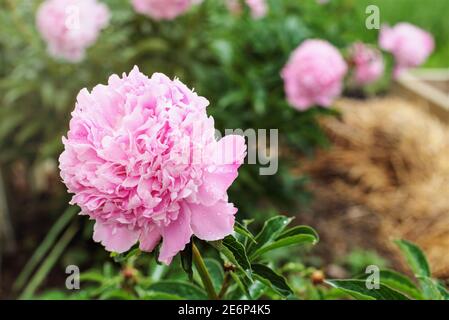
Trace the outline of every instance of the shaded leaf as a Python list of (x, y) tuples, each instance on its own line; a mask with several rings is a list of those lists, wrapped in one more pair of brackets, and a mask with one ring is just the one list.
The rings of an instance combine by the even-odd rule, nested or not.
[(258, 242), (256, 242), (254, 237), (248, 229), (242, 224), (236, 221), (235, 223), (234, 230), (237, 233), (248, 239), (254, 243), (256, 244)]
[(245, 272), (251, 268), (244, 246), (239, 242), (231, 235), (220, 241), (209, 242), (232, 263), (238, 267)]
[(211, 277), (214, 288), (216, 292), (219, 292), (221, 288), (222, 284), (224, 280), (224, 272), (221, 263), (214, 259), (209, 258), (205, 258), (204, 261), (207, 268)]
[(285, 278), (274, 271), (270, 268), (264, 265), (260, 264), (252, 264), (253, 273), (255, 277), (256, 277), (262, 282), (273, 289), (281, 295), (285, 297), (293, 293), (292, 289), (289, 286)]
[(206, 300), (207, 298), (206, 292), (202, 289), (188, 282), (182, 281), (168, 280), (164, 280), (166, 281), (161, 281), (153, 284), (148, 287), (149, 291), (159, 292), (168, 294), (178, 296), (184, 299), (201, 300)]
[(249, 289), (249, 286), (244, 282), (242, 280), (236, 273), (231, 271), (230, 274), (233, 279), (237, 284), (241, 291), (246, 295), (248, 299), (252, 299)]
[(183, 269), (187, 274), (190, 280), (191, 278), (192, 280), (193, 272), (192, 265), (193, 261), (192, 250), (192, 242), (189, 242), (186, 246), (184, 250), (180, 253), (181, 259), (181, 264)]

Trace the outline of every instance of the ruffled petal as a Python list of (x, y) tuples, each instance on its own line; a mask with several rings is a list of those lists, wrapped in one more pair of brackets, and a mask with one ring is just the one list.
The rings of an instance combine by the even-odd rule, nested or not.
[(184, 249), (186, 244), (189, 243), (192, 235), (192, 230), (190, 226), (191, 217), (191, 213), (188, 207), (184, 203), (181, 207), (179, 214), (176, 221), (172, 221), (167, 227), (162, 228), (162, 234), (163, 240), (159, 256), (159, 261), (167, 265), (169, 265), (176, 254)]
[(114, 225), (110, 224), (105, 224), (99, 221), (96, 221), (94, 228), (93, 240), (100, 243), (104, 246), (107, 251), (121, 253), (128, 251), (137, 241), (139, 234), (137, 231), (129, 230), (127, 226)]
[(245, 139), (241, 136), (235, 135), (228, 135), (217, 142), (217, 147), (214, 156), (214, 162), (215, 164), (210, 170), (203, 173), (203, 182), (198, 191), (198, 199), (200, 203), (206, 206), (210, 206), (214, 204), (225, 197), (227, 190), (233, 182), (238, 177), (238, 168), (243, 163), (246, 153)]
[(217, 147), (214, 158), (215, 165), (234, 165), (239, 166), (243, 163), (246, 153), (246, 146), (244, 137), (239, 135), (227, 135), (217, 142)]
[(147, 227), (143, 229), (139, 239), (140, 244), (139, 245), (140, 250), (147, 252), (152, 252), (153, 250), (157, 245), (160, 241), (161, 237), (161, 235), (157, 227), (153, 225), (154, 226)]
[(225, 201), (220, 201), (211, 206), (207, 206), (194, 204), (189, 204), (191, 212), (191, 226), (194, 234), (202, 240), (211, 241), (222, 239), (233, 232), (235, 218), (234, 216), (237, 211), (233, 204)]

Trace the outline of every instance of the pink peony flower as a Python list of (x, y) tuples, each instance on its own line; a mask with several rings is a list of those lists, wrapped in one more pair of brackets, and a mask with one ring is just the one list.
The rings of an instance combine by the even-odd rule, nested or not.
[(347, 71), (347, 66), (339, 51), (328, 42), (321, 40), (312, 39), (304, 41), (292, 54), (288, 62), (281, 72), (288, 101), (294, 107), (300, 110), (304, 110), (316, 104), (323, 106), (330, 106), (335, 98), (341, 94), (343, 83), (343, 79)]
[(350, 49), (350, 59), (354, 66), (353, 81), (357, 84), (363, 86), (372, 83), (376, 81), (383, 75), (384, 69), (384, 65), (383, 58), (381, 54), (378, 50), (371, 47), (360, 42), (357, 42), (352, 45)]
[(207, 100), (190, 90), (178, 80), (171, 80), (163, 74), (155, 73), (149, 79), (135, 67), (130, 73), (120, 78), (115, 74), (110, 77), (107, 85), (96, 85), (90, 93), (85, 89), (80, 91), (70, 124), (70, 129), (63, 141), (65, 149), (60, 158), (61, 176), (70, 193), (74, 194), (71, 203), (79, 205), (83, 213), (96, 220), (93, 239), (103, 244), (107, 250), (121, 253), (127, 251), (139, 240), (141, 250), (151, 252), (162, 239), (159, 261), (169, 264), (174, 256), (188, 244), (192, 235), (208, 241), (221, 239), (233, 232), (234, 216), (237, 210), (227, 199), (227, 190), (238, 175), (237, 171), (245, 156), (246, 148), (244, 138), (236, 135), (229, 135), (217, 141), (214, 136), (214, 119), (206, 115)]
[(379, 44), (382, 49), (392, 53), (396, 61), (395, 72), (396, 77), (405, 69), (418, 66), (424, 63), (435, 47), (434, 40), (431, 34), (409, 23), (399, 23), (392, 28), (386, 25), (383, 26), (380, 32)]
[(134, 8), (137, 12), (148, 16), (156, 20), (172, 20), (184, 13), (194, 4), (201, 2), (197, 0), (132, 0), (132, 4)]
[(258, 19), (264, 17), (267, 13), (268, 9), (267, 5), (266, 0), (245, 0), (251, 11), (251, 14), (254, 19)]
[(94, 0), (47, 0), (41, 4), (38, 10), (36, 19), (37, 27), (43, 38), (47, 43), (47, 47), (50, 54), (55, 57), (64, 59), (71, 62), (79, 62), (84, 58), (86, 49), (96, 41), (100, 31), (108, 25), (110, 13), (107, 6)]

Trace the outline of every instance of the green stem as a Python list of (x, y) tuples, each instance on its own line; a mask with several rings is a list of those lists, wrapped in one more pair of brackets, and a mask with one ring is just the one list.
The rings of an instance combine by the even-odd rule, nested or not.
[(23, 292), (18, 299), (24, 300), (32, 298), (35, 292), (48, 274), (54, 266), (64, 251), (67, 246), (73, 238), (78, 230), (78, 226), (76, 223), (72, 223), (64, 233), (57, 243), (54, 246), (52, 250), (31, 279), (28, 283)]
[(198, 272), (200, 276), (206, 291), (210, 299), (214, 300), (218, 300), (218, 297), (214, 289), (212, 281), (203, 259), (198, 249), (194, 243), (192, 241), (192, 246), (193, 260)]
[(60, 234), (67, 226), (71, 222), (73, 217), (78, 213), (77, 207), (73, 207), (69, 207), (53, 225), (42, 242), (37, 248), (17, 278), (14, 284), (14, 289), (18, 290), (22, 289), (26, 282), (33, 272), (33, 271), (38, 265), (55, 244)]
[(229, 272), (226, 272), (225, 276), (220, 292), (219, 291), (218, 297), (220, 300), (224, 297), (226, 293), (228, 288), (229, 288), (230, 282), (231, 277)]

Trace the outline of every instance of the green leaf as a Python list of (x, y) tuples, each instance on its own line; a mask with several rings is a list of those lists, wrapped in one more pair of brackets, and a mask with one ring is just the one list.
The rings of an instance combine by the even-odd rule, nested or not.
[(165, 281), (161, 281), (153, 284), (148, 287), (149, 291), (159, 292), (177, 296), (184, 299), (201, 300), (206, 300), (207, 298), (206, 292), (202, 289), (188, 282), (171, 280), (167, 280)]
[(231, 235), (224, 238), (223, 240), (210, 242), (215, 248), (219, 251), (232, 263), (239, 267), (242, 271), (246, 272), (246, 271), (250, 270), (251, 266), (246, 253), (245, 247), (236, 239)]
[(150, 292), (146, 292), (146, 293), (140, 297), (140, 299), (145, 300), (184, 300), (184, 298), (174, 294), (170, 294), (162, 292)]
[(301, 226), (296, 226), (292, 228), (290, 228), (283, 232), (281, 234), (276, 240), (278, 240), (289, 237), (297, 235), (307, 234), (312, 236), (316, 239), (317, 243), (319, 240), (319, 236), (317, 232), (312, 228), (308, 226), (300, 225)]
[(382, 283), (379, 285), (379, 289), (368, 289), (365, 280), (349, 279), (347, 280), (326, 280), (325, 282), (334, 287), (337, 288), (359, 300), (410, 300), (406, 296)]
[[(408, 277), (397, 272), (390, 270), (386, 269), (380, 271), (379, 275), (381, 284), (382, 283), (393, 289), (403, 293), (411, 298), (416, 299), (424, 299), (418, 288)], [(370, 274), (363, 274), (357, 278), (365, 280)]]
[(258, 242), (256, 242), (254, 237), (248, 229), (243, 225), (236, 221), (235, 223), (234, 230), (237, 233), (248, 239), (254, 243), (256, 244)]
[(249, 286), (249, 292), (252, 298), (252, 299), (257, 300), (267, 291), (267, 286), (261, 282), (257, 280), (258, 281), (254, 281), (254, 283)]
[(240, 289), (247, 297), (248, 299), (252, 299), (249, 289), (249, 285), (247, 285), (247, 283), (242, 281), (242, 279), (234, 272), (230, 271), (230, 273), (229, 273)]
[(110, 256), (114, 259), (114, 261), (118, 263), (122, 263), (127, 261), (132, 257), (140, 255), (141, 252), (139, 248), (134, 248), (126, 253), (120, 254), (119, 254), (115, 252), (111, 252)]
[(282, 216), (277, 216), (267, 220), (264, 225), (262, 229), (259, 233), (255, 238), (256, 244), (250, 244), (248, 248), (248, 253), (251, 254), (266, 244), (273, 241), (283, 232), (286, 227), (293, 219), (288, 217)]
[(396, 243), (406, 259), (409, 265), (415, 276), (420, 277), (431, 277), (431, 273), (429, 265), (426, 258), (424, 254), (418, 246), (408, 241), (404, 240), (396, 240), (395, 243)]
[(438, 282), (437, 287), (441, 295), (444, 300), (449, 300), (449, 294), (448, 290), (441, 284), (439, 283)]
[(259, 279), (263, 283), (269, 287), (273, 289), (281, 295), (285, 297), (293, 293), (292, 289), (288, 285), (285, 278), (274, 271), (270, 268), (264, 265), (260, 264), (252, 264), (253, 273), (255, 277)]
[(190, 280), (191, 278), (192, 280), (193, 273), (192, 262), (193, 264), (192, 247), (192, 242), (189, 242), (181, 253), (180, 255), (181, 257), (181, 264), (183, 269), (187, 274)]
[(306, 234), (307, 235), (301, 235), (299, 234), (297, 235), (283, 238), (272, 243), (266, 245), (256, 251), (250, 258), (254, 260), (265, 253), (279, 248), (284, 247), (295, 245), (312, 244), (316, 244), (317, 240), (314, 236)]
[(103, 274), (95, 270), (93, 270), (81, 274), (80, 277), (80, 281), (82, 282), (86, 281), (87, 282), (91, 282), (104, 283), (107, 278), (105, 278)]
[(134, 300), (135, 298), (132, 294), (122, 289), (114, 288), (116, 289), (111, 289), (106, 291), (102, 293), (99, 297), (100, 300)]
[(434, 300), (445, 300), (439, 287), (439, 285), (434, 279), (427, 277), (418, 277), (418, 281), (419, 280), (425, 296), (427, 299)]
[(219, 292), (221, 288), (222, 284), (224, 280), (224, 273), (222, 265), (217, 260), (210, 258), (205, 258), (204, 261), (207, 268), (211, 277), (214, 288), (216, 292)]

